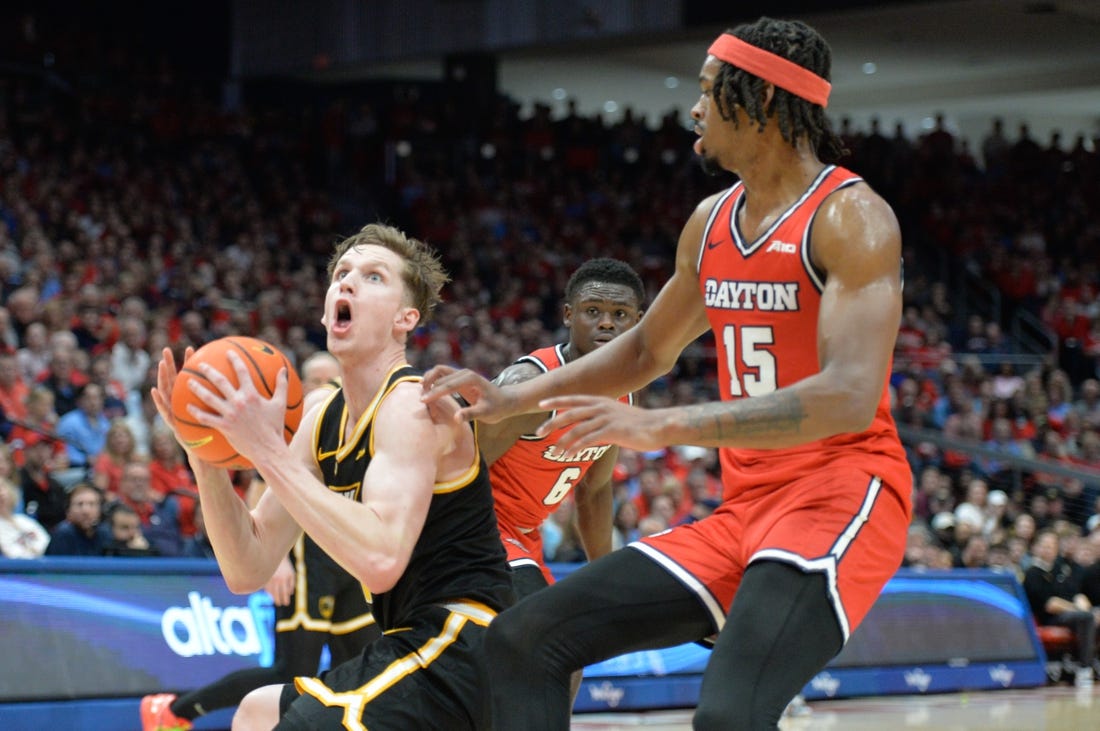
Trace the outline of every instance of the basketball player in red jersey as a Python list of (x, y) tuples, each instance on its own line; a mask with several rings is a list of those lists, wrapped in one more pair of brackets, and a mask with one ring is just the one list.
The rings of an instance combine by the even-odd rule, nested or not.
[[(613, 495), (612, 476), (618, 457), (618, 446), (598, 443), (568, 456), (555, 445), (567, 429), (537, 436), (536, 429), (553, 414), (538, 412), (479, 426), (478, 442), (489, 468), (498, 525), (511, 568), (513, 585), (517, 598), (523, 598), (555, 582), (544, 557), (541, 524), (571, 494), (575, 497), (577, 526), (586, 557), (591, 561), (612, 550)], [(569, 341), (537, 350), (517, 360), (494, 380), (499, 385), (517, 384), (560, 367), (608, 343), (637, 324), (641, 316), (645, 293), (641, 279), (629, 265), (615, 259), (600, 258), (587, 261), (573, 273), (566, 286), (563, 321), (569, 332)], [(573, 696), (580, 684), (581, 673), (572, 675)], [(631, 394), (621, 400), (633, 404)]]
[[(698, 205), (679, 238), (675, 271), (637, 327), (585, 358), (520, 384), (499, 388), (470, 373), (439, 369), (425, 376), (425, 401), (458, 391), (468, 402), (454, 417), (487, 421), (537, 409), (557, 412), (538, 433), (573, 425), (558, 445), (570, 453), (604, 442), (645, 450), (682, 443), (719, 447), (723, 472), (724, 502), (711, 516), (610, 553), (496, 618), (485, 640), (493, 682), (495, 729), (568, 729), (568, 674), (579, 667), (631, 650), (668, 646), (717, 634), (694, 718), (694, 729), (775, 729), (785, 706), (842, 647), (901, 562), (910, 514), (911, 476), (888, 409), (887, 383), (901, 310), (900, 233), (891, 208), (855, 174), (825, 163), (842, 151), (823, 111), (829, 94), (830, 48), (815, 30), (800, 22), (764, 18), (724, 33), (712, 44), (700, 72), (701, 97), (691, 111), (699, 138), (694, 146), (707, 168), (734, 171), (741, 181)], [(606, 398), (639, 388), (672, 367), (681, 350), (710, 327), (718, 347), (721, 401), (647, 411)]]

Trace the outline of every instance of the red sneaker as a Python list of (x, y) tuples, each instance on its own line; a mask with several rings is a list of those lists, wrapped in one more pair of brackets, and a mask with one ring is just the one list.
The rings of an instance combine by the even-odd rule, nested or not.
[(140, 708), (142, 731), (190, 731), (192, 724), (189, 720), (181, 718), (172, 713), (170, 707), (177, 695), (164, 693), (144, 696), (141, 701)]

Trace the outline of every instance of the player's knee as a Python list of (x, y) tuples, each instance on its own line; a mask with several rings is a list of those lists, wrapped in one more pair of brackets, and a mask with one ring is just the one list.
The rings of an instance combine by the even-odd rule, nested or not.
[(241, 701), (232, 719), (232, 731), (254, 731), (260, 729), (268, 730), (273, 728), (279, 721), (279, 700), (281, 693), (281, 686), (266, 686), (249, 692)]
[(522, 657), (527, 654), (527, 640), (524, 628), (526, 620), (522, 615), (510, 610), (502, 613), (492, 620), (485, 637), (485, 651), (488, 658), (490, 668), (498, 667), (500, 663), (508, 662), (510, 658)]

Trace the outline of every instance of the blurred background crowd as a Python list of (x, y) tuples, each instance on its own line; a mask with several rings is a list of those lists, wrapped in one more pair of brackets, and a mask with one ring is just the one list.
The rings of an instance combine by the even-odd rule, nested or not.
[[(679, 229), (699, 199), (733, 182), (703, 175), (691, 152), (692, 135), (683, 112), (652, 120), (629, 111), (614, 122), (573, 112), (555, 118), (542, 104), (526, 114), (506, 96), (473, 106), (436, 85), (399, 84), (369, 95), (290, 88), (225, 105), (220, 93), (156, 53), (72, 28), (52, 38), (29, 19), (6, 28), (9, 63), (0, 74), (0, 550), (5, 556), (74, 555), (211, 556), (190, 471), (170, 433), (159, 422), (148, 395), (162, 348), (182, 351), (226, 334), (256, 335), (281, 347), (296, 365), (325, 344), (320, 319), (328, 257), (336, 240), (377, 219), (394, 224), (438, 248), (453, 279), (433, 323), (415, 333), (414, 366), (454, 363), (493, 376), (522, 353), (564, 339), (560, 312), (565, 282), (577, 265), (594, 256), (612, 256), (635, 266), (652, 296), (671, 272)], [(942, 123), (916, 136), (874, 120), (866, 130), (843, 118), (836, 123), (850, 150), (842, 163), (859, 173), (894, 206), (903, 230), (906, 288), (892, 377), (894, 411), (913, 467), (915, 512), (906, 565), (941, 569), (995, 567), (1024, 575), (1032, 566), (1071, 573), (1074, 591), (1100, 606), (1100, 209), (1100, 151), (1095, 138), (1034, 140), (1026, 124), (1012, 130), (993, 118), (983, 140), (962, 139)], [(687, 445), (643, 454), (624, 450), (616, 475), (616, 544), (707, 515), (721, 495), (715, 451)], [(640, 398), (648, 407), (716, 398), (713, 344), (704, 338)], [(543, 528), (550, 561), (575, 561), (582, 557), (568, 500)], [(49, 70), (31, 72), (19, 64), (56, 47)], [(1044, 530), (1056, 535), (1055, 556), (1035, 553)]]

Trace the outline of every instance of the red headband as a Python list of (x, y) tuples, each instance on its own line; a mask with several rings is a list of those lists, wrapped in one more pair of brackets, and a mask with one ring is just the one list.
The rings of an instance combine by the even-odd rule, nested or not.
[(791, 93), (812, 103), (826, 108), (831, 87), (829, 82), (805, 68), (782, 57), (746, 42), (732, 35), (723, 33), (713, 42), (708, 51), (711, 56), (744, 70)]

